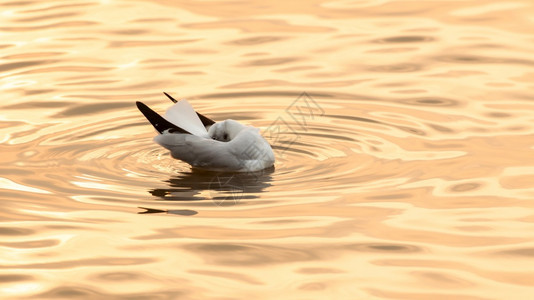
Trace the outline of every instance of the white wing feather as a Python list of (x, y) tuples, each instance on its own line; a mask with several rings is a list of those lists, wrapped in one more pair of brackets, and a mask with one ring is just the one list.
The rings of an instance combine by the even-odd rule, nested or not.
[(186, 99), (182, 99), (170, 107), (166, 112), (164, 116), (166, 120), (196, 136), (207, 137), (208, 135), (207, 131), (193, 108)]

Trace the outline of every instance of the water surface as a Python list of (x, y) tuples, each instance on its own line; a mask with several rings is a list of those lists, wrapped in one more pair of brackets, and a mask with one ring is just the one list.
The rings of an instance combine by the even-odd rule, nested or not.
[[(0, 294), (3, 299), (145, 298), (154, 299), (486, 299), (530, 299), (534, 293), (534, 57), (534, 5), (529, 1), (321, 1), (89, 1), (3, 1), (0, 12), (0, 183), (2, 206), (0, 213)], [(253, 174), (224, 174), (194, 171), (185, 163), (171, 159), (166, 150), (151, 142), (155, 132), (136, 109), (134, 102), (141, 100), (161, 113), (171, 104), (161, 91), (189, 100), (197, 110), (217, 121), (232, 118), (259, 128), (276, 150), (276, 168)]]

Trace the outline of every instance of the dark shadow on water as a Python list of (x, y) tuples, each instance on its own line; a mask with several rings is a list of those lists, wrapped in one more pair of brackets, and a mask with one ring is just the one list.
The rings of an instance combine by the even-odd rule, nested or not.
[(436, 40), (435, 38), (430, 36), (425, 36), (409, 35), (407, 36), (395, 36), (374, 40), (374, 42), (379, 43), (387, 43), (385, 44), (394, 43), (409, 43), (428, 42), (432, 42)]
[(137, 207), (144, 210), (145, 211), (139, 212), (137, 213), (139, 214), (149, 214), (162, 213), (180, 215), (185, 216), (189, 216), (198, 214), (198, 211), (186, 209), (176, 210), (167, 210), (157, 209), (142, 207)]
[(234, 205), (238, 203), (241, 199), (253, 199), (258, 198), (258, 193), (262, 193), (267, 187), (271, 186), (272, 176), (275, 167), (272, 167), (261, 171), (241, 173), (215, 172), (192, 169), (191, 171), (182, 173), (172, 177), (167, 181), (168, 187), (149, 190), (150, 195), (159, 198), (156, 200), (173, 201), (210, 201), (219, 206)]

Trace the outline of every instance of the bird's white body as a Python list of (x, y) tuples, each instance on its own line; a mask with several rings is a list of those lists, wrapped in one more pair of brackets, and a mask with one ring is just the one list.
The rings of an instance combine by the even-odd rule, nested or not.
[[(170, 130), (165, 130), (155, 137), (154, 141), (170, 151), (173, 158), (179, 159), (189, 164), (193, 167), (213, 171), (244, 172), (254, 172), (273, 166), (275, 159), (273, 151), (270, 145), (260, 134), (258, 129), (253, 127), (244, 125), (234, 120), (230, 119), (207, 126), (203, 124), (190, 104), (185, 100), (180, 100), (168, 109), (165, 115), (165, 120), (190, 133), (177, 133)], [(152, 124), (156, 126), (153, 121), (149, 119)]]

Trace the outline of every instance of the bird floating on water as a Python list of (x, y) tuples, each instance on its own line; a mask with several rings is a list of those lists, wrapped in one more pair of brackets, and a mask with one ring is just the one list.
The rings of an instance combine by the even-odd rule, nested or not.
[(232, 119), (216, 122), (194, 110), (187, 100), (176, 100), (168, 94), (164, 93), (175, 104), (168, 108), (163, 117), (141, 102), (135, 102), (138, 108), (159, 133), (153, 140), (170, 151), (173, 158), (181, 160), (189, 164), (194, 168), (212, 171), (235, 172), (253, 172), (262, 170), (273, 166), (275, 160), (273, 151), (270, 145), (259, 133), (259, 129), (244, 125)]

